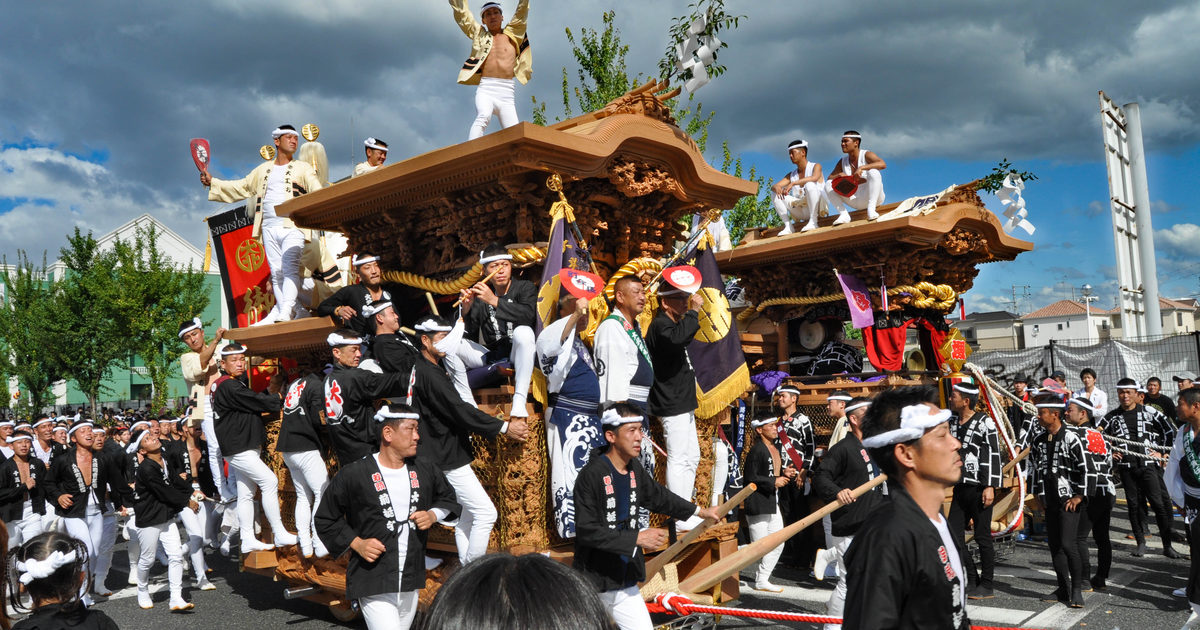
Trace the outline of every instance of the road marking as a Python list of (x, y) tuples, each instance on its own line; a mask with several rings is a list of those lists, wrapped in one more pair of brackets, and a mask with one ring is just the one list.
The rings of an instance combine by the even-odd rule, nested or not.
[[(1061, 603), (1054, 603), (1040, 613), (1027, 620), (1023, 625), (1033, 628), (1041, 628), (1049, 630), (1065, 630), (1076, 626), (1091, 613), (1102, 608), (1101, 603), (1111, 605), (1110, 600), (1098, 593), (1092, 593), (1084, 596), (1085, 606), (1079, 609), (1073, 609)], [(1126, 587), (1142, 573), (1125, 570), (1113, 574), (1108, 582), (1110, 591), (1115, 587)]]

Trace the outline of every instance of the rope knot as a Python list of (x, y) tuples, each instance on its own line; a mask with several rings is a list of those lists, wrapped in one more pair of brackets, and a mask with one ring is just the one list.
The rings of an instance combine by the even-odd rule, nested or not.
[(683, 615), (688, 614), (687, 607), (693, 604), (692, 600), (677, 593), (670, 592), (659, 594), (656, 598), (657, 603), (668, 611)]

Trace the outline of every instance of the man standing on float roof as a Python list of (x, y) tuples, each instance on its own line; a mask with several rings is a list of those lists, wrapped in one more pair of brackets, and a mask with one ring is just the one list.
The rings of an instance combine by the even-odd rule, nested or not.
[(531, 77), (531, 51), (526, 33), (528, 8), (528, 0), (519, 0), (514, 16), (506, 27), (503, 22), (503, 13), (498, 2), (485, 2), (481, 9), (481, 24), (470, 11), (465, 0), (449, 0), (459, 27), (472, 42), (470, 57), (464, 62), (458, 77), (458, 84), (477, 85), (475, 100), (477, 115), (470, 129), (469, 139), (473, 140), (482, 136), (493, 114), (498, 116), (502, 127), (507, 128), (519, 123), (514, 101), (514, 79), (526, 85)]
[(261, 237), (269, 268), (276, 305), (258, 324), (264, 324), (291, 320), (297, 316), (297, 302), (301, 280), (301, 254), (309, 232), (297, 228), (291, 220), (275, 214), (275, 207), (293, 197), (320, 189), (322, 185), (313, 166), (303, 160), (292, 160), (299, 141), (299, 134), (292, 125), (282, 125), (271, 132), (276, 149), (276, 159), (261, 164), (240, 180), (224, 180), (212, 177), (206, 170), (200, 173), (201, 184), (209, 188), (209, 201), (232, 202), (254, 197), (261, 206)]

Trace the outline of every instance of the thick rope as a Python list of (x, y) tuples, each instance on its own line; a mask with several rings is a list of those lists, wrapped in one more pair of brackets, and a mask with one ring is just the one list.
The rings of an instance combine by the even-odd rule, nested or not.
[[(844, 620), (838, 617), (758, 609), (736, 608), (695, 604), (685, 597), (674, 593), (664, 593), (657, 596), (654, 602), (648, 602), (646, 605), (649, 612), (682, 615), (701, 613), (749, 618), (758, 618), (779, 621), (799, 622), (817, 624), (841, 624)], [(972, 630), (1020, 630), (1015, 628), (984, 626), (971, 626)]]
[(443, 295), (456, 294), (476, 283), (482, 276), (482, 266), (476, 263), (464, 274), (458, 278), (450, 281), (440, 281), (405, 271), (386, 271), (381, 275), (385, 281), (400, 283), (433, 293)]
[[(895, 296), (901, 293), (910, 293), (913, 298), (912, 306), (921, 309), (933, 309), (941, 311), (950, 311), (957, 302), (958, 296), (954, 289), (948, 285), (937, 285), (927, 282), (920, 282), (914, 285), (905, 285), (889, 288), (887, 292), (889, 296)], [(738, 320), (744, 323), (766, 309), (775, 306), (793, 305), (804, 306), (838, 301), (845, 298), (844, 293), (834, 293), (825, 295), (801, 297), (800, 296), (773, 298), (764, 301), (751, 309), (747, 309), (738, 315)], [(871, 288), (870, 293), (879, 294), (879, 289)]]

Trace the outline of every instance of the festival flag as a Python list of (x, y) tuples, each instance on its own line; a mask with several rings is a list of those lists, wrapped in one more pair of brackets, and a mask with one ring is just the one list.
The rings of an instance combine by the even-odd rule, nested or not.
[(862, 281), (851, 275), (838, 273), (836, 269), (834, 271), (844, 291), (854, 327), (860, 329), (869, 327), (874, 325), (874, 315), (869, 293)]
[(688, 354), (696, 375), (698, 404), (696, 418), (710, 418), (715, 416), (750, 388), (749, 373), (737, 328), (731, 315), (720, 272), (713, 251), (711, 236), (706, 232), (694, 250), (684, 257), (686, 264), (696, 267), (702, 276), (702, 284), (698, 292), (703, 298), (703, 305), (699, 313), (700, 329), (688, 346)]
[(562, 294), (562, 287), (559, 275), (564, 269), (588, 270), (587, 264), (581, 255), (578, 243), (568, 225), (574, 218), (571, 208), (560, 206), (557, 202), (551, 209), (552, 225), (543, 272), (538, 288), (536, 329), (534, 333), (538, 334), (548, 325), (558, 318), (558, 309), (557, 304)]
[(252, 236), (255, 215), (245, 205), (207, 218), (216, 260), (218, 261), (224, 294), (231, 321), (236, 328), (246, 327), (262, 319), (274, 306), (274, 298), (271, 288), (269, 269), (262, 244)]

